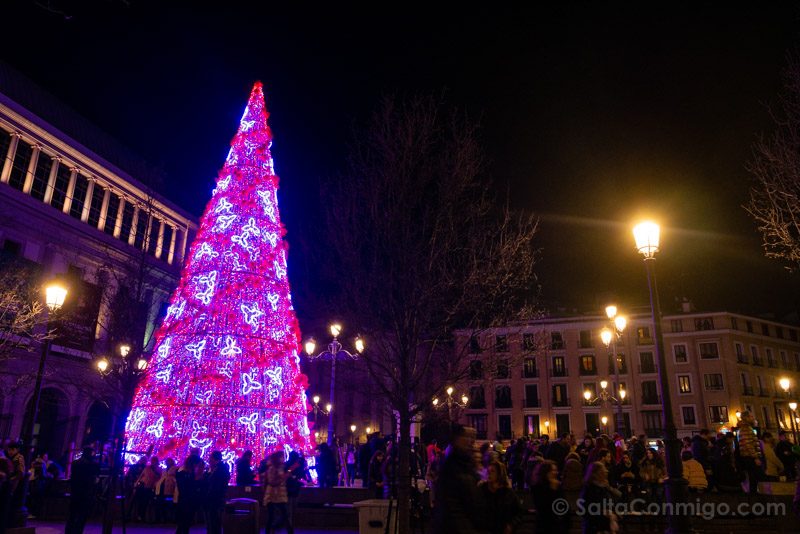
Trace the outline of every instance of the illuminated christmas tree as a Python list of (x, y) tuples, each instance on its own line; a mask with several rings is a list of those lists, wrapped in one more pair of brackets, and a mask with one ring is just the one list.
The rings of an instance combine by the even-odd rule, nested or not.
[(287, 277), (287, 248), (279, 215), (277, 195), (278, 181), (270, 154), (271, 138), (261, 83), (256, 83), (203, 217), (156, 341), (148, 372), (138, 387), (126, 427), (127, 449), (183, 459), (192, 447), (199, 449), (205, 458), (211, 450), (221, 450), (225, 461), (231, 464), (245, 450), (252, 450), (257, 460), (276, 450), (310, 450), (306, 395), (307, 377), (300, 372), (298, 352), (300, 336)]

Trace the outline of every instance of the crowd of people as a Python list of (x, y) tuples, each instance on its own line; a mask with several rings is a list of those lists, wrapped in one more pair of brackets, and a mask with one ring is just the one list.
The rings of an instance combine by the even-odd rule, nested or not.
[[(476, 448), (474, 430), (455, 424), (444, 451), (434, 439), (426, 444), (413, 440), (409, 466), (413, 485), (412, 506), (420, 506), (419, 518), (431, 514), (435, 532), (510, 534), (524, 515), (520, 496), (529, 491), (536, 511), (536, 532), (563, 531), (570, 513), (557, 513), (552, 506), (560, 498), (574, 505), (580, 497), (586, 504), (614, 500), (642, 499), (646, 502), (662, 502), (668, 476), (663, 442), (640, 435), (626, 439), (618, 434), (594, 436), (588, 434), (579, 440), (571, 433), (550, 441), (547, 435), (511, 440), (507, 447), (501, 441), (487, 442)], [(126, 521), (175, 522), (178, 534), (187, 532), (202, 513), (208, 533), (219, 533), (230, 479), (238, 486), (263, 485), (263, 503), (267, 510), (267, 533), (281, 527), (292, 533), (295, 504), (303, 486), (317, 484), (321, 487), (356, 486), (368, 488), (372, 498), (384, 499), (397, 496), (398, 447), (393, 437), (374, 434), (364, 443), (344, 443), (338, 440), (318, 445), (312, 460), (299, 452), (275, 452), (255, 465), (252, 451), (246, 451), (229, 467), (218, 450), (210, 452), (207, 463), (196, 449), (179, 466), (173, 458), (145, 457), (126, 467), (124, 479)], [(752, 414), (743, 412), (736, 433), (711, 434), (707, 429), (683, 439), (682, 472), (691, 492), (756, 492), (760, 481), (798, 480), (797, 464), (800, 450), (783, 431), (775, 438), (769, 433), (756, 434)], [(0, 453), (0, 534), (15, 520), (26, 498), (29, 517), (38, 515), (56, 480), (64, 476), (64, 469), (41, 453), (27, 466), (19, 443), (8, 442)], [(107, 452), (87, 448), (69, 465), (70, 507), (66, 533), (81, 533), (97, 502), (98, 480), (107, 463)], [(583, 516), (584, 532), (614, 531), (616, 518), (607, 514)]]

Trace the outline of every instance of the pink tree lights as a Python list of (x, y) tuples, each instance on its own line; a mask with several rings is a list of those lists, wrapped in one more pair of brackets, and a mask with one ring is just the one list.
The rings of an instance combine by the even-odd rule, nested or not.
[(152, 361), (137, 391), (126, 427), (127, 449), (184, 459), (190, 448), (198, 448), (204, 456), (218, 448), (230, 464), (245, 450), (252, 450), (258, 459), (274, 450), (310, 450), (306, 395), (307, 377), (300, 372), (298, 354), (300, 335), (292, 303), (286, 268), (287, 252), (277, 201), (278, 177), (274, 174), (270, 150), (271, 140), (261, 83), (256, 83), (192, 246), (166, 316), (157, 336)]

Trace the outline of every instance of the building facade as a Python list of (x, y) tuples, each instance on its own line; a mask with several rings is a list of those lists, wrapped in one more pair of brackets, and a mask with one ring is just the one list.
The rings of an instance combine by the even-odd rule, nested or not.
[[(146, 316), (146, 336), (150, 338), (180, 273), (180, 267), (197, 226), (195, 218), (145, 186), (144, 165), (95, 128), (7, 66), (0, 64), (0, 245), (3, 255), (33, 267), (44, 278), (58, 278), (66, 282), (69, 292), (64, 307), (70, 311), (68, 318), (48, 327), (57, 327), (45, 369), (38, 425), (34, 430), (37, 445), (56, 457), (86, 441), (107, 439), (116, 398), (94, 366), (99, 356), (113, 356), (116, 350), (108, 325), (112, 323), (121, 288), (140, 283), (144, 297), (142, 311)], [(35, 348), (2, 359), (0, 370), (0, 439), (21, 437), (26, 412), (29, 408), (40, 351)], [(146, 355), (148, 339), (129, 340)], [(130, 272), (136, 272), (140, 279), (132, 281)]]
[[(608, 348), (600, 339), (601, 329), (614, 327), (605, 316), (591, 316), (548, 318), (520, 325), (492, 329), (475, 336), (462, 336), (460, 342), (469, 344), (470, 366), (468, 379), (458, 385), (457, 395), (468, 394), (470, 404), (459, 414), (461, 421), (472, 425), (484, 439), (507, 439), (528, 436), (615, 432), (619, 419), (627, 435), (644, 433), (651, 437), (662, 437), (662, 401), (651, 315), (644, 312), (628, 316), (627, 327)], [(800, 345), (797, 326), (726, 312), (667, 314), (662, 320), (666, 364), (673, 415), (680, 436), (689, 436), (706, 427), (714, 432), (737, 425), (737, 412), (748, 410), (755, 415), (760, 429), (772, 431), (793, 429), (788, 403), (797, 400), (797, 388), (800, 377)], [(779, 380), (789, 378), (790, 390), (785, 393)], [(602, 381), (608, 384), (603, 399)]]

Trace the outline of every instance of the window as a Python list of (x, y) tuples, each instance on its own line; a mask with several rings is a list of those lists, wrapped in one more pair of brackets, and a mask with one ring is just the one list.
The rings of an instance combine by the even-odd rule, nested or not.
[(133, 216), (134, 212), (134, 207), (131, 202), (126, 202), (124, 207), (123, 212), (120, 235), (120, 239), (127, 242), (129, 236), (132, 229)]
[(678, 333), (683, 332), (682, 321), (679, 319), (674, 319), (670, 321), (671, 325), (671, 332), (676, 333)]
[(649, 437), (657, 437), (663, 435), (662, 422), (662, 416), (661, 411), (645, 410), (642, 414), (645, 434)]
[(691, 393), (691, 382), (690, 375), (678, 375), (678, 389), (680, 394), (687, 394)]
[[(617, 364), (619, 367), (619, 373), (623, 374), (627, 373), (627, 368), (626, 361), (624, 353), (617, 353)], [(614, 365), (614, 358), (613, 354), (608, 354), (608, 374), (614, 374), (616, 373)]]
[(596, 435), (603, 431), (600, 427), (600, 418), (599, 413), (585, 413), (586, 432), (591, 434)]
[(746, 321), (746, 329), (748, 333), (753, 333), (753, 325), (751, 321)]
[(597, 375), (597, 370), (595, 364), (595, 357), (592, 355), (584, 355), (580, 357), (580, 375)]
[[(2, 168), (6, 159), (8, 155), (8, 151), (11, 143), (11, 135), (4, 130), (0, 129), (0, 168)], [(2, 435), (8, 435), (7, 433)]]
[(764, 385), (764, 383), (763, 379), (761, 375), (757, 375), (756, 380), (758, 388), (758, 395), (764, 397), (769, 396), (767, 389)]
[(531, 351), (536, 350), (536, 346), (534, 334), (530, 333), (524, 333), (523, 336), (523, 350), (527, 351)]
[(652, 352), (643, 352), (639, 354), (640, 360), (640, 373), (656, 373), (656, 368)]
[[(105, 192), (99, 185), (95, 184), (93, 191), (89, 214), (87, 222), (94, 227), (98, 227), (99, 223)], [(139, 220), (141, 221), (142, 217), (140, 216)], [(137, 227), (137, 233), (138, 231), (138, 225)]]
[(485, 396), (484, 390), (483, 386), (471, 386), (469, 390), (469, 409), (482, 409), (486, 407)]
[[(13, 161), (9, 176), (8, 184), (12, 187), (21, 191), (24, 185), (28, 169), (33, 153), (33, 147), (19, 140)], [(6, 155), (4, 153), (1, 160), (5, 160)]]
[(780, 351), (781, 366), (785, 369), (789, 369), (789, 361), (787, 352), (783, 350)]
[(538, 372), (535, 358), (525, 358), (523, 364), (523, 378), (534, 378), (538, 377)]
[(120, 197), (112, 193), (109, 198), (106, 221), (104, 227), (104, 232), (110, 235), (113, 235), (115, 228), (117, 215), (120, 205)]
[(64, 164), (60, 164), (57, 170), (50, 205), (59, 210), (63, 209), (66, 199), (72, 170)]
[(695, 412), (695, 406), (682, 406), (681, 409), (683, 422), (684, 426), (689, 426), (697, 424)]
[(553, 405), (557, 407), (562, 407), (569, 406), (569, 402), (567, 396), (567, 390), (565, 384), (560, 384), (552, 386), (553, 398)]
[(507, 359), (499, 359), (495, 371), (495, 378), (500, 379), (506, 379), (510, 378), (510, 373), (509, 364)]
[(147, 253), (154, 256), (156, 251), (159, 239), (159, 235), (161, 226), (161, 221), (155, 217), (151, 217), (151, 226), (149, 232), (149, 239), (147, 249)]
[(759, 423), (763, 423), (760, 425), (762, 428), (766, 428), (771, 425), (770, 418), (769, 413), (770, 415), (770, 409), (765, 406), (762, 406), (762, 410), (763, 420)]
[(736, 317), (731, 317), (730, 319), (731, 325), (731, 329), (736, 330), (738, 330), (738, 322)]
[(652, 344), (653, 342), (650, 332), (650, 327), (637, 327), (637, 343), (641, 345), (644, 344)]
[(734, 344), (737, 358), (737, 362), (746, 364), (749, 363), (748, 357), (744, 352), (743, 344), (738, 342)]
[(53, 165), (53, 161), (51, 157), (43, 152), (40, 152), (34, 172), (33, 180), (30, 193), (32, 197), (43, 202), (49, 179), (50, 174)]
[(482, 363), (480, 360), (471, 360), (469, 368), (469, 378), (472, 380), (479, 380), (483, 378), (483, 374)]
[(581, 330), (579, 333), (579, 348), (592, 348), (593, 344), (592, 343), (592, 337), (591, 330)]
[(2, 251), (5, 256), (9, 256), (18, 257), (22, 255), (22, 243), (9, 239), (5, 239), (3, 243)]
[(510, 386), (505, 385), (496, 387), (495, 392), (495, 408), (501, 409), (510, 408), (512, 407), (511, 389)]
[(562, 435), (570, 433), (571, 431), (569, 414), (556, 414), (556, 427), (555, 431), (558, 435)]
[(487, 414), (470, 414), (468, 417), (470, 425), (476, 430), (476, 439), (487, 439)]
[(771, 335), (770, 334), (769, 329), (769, 325), (765, 323), (761, 323), (761, 329), (762, 335), (767, 336)]
[(763, 362), (760, 355), (757, 347), (751, 344), (750, 348), (752, 360), (752, 364), (756, 366), (762, 366)]
[(771, 348), (766, 348), (765, 351), (767, 358), (767, 363), (770, 368), (778, 368), (777, 361)]
[[(88, 189), (89, 182), (86, 177), (78, 173), (76, 179), (69, 213), (72, 217), (80, 220), (81, 219)], [(124, 238), (127, 239), (127, 233)]]
[(673, 346), (673, 351), (675, 363), (687, 363), (688, 361), (687, 349), (685, 344), (677, 344)]
[(524, 435), (536, 438), (540, 437), (540, 416), (537, 414), (525, 414), (525, 422), (523, 430)]
[(563, 356), (557, 356), (553, 358), (552, 373), (554, 377), (562, 377), (567, 376), (567, 370), (565, 366), (565, 360)]
[(495, 338), (495, 352), (508, 352), (508, 335), (496, 335)]
[(704, 374), (704, 386), (706, 390), (724, 390), (723, 378), (721, 373), (713, 373), (711, 374)]
[(709, 413), (711, 422), (716, 423), (728, 423), (728, 414), (726, 406), (709, 406)]
[(716, 342), (700, 342), (699, 347), (700, 359), (718, 359), (719, 355), (718, 346)]
[(778, 326), (776, 326), (775, 329), (776, 337), (780, 339), (783, 339), (784, 337), (784, 331), (782, 327)]
[(551, 332), (551, 349), (555, 350), (559, 350), (564, 348), (564, 344), (562, 334), (559, 332)]
[(526, 408), (538, 408), (540, 405), (538, 390), (538, 385), (534, 384), (526, 384), (525, 387), (525, 398), (524, 402)]
[(742, 394), (752, 396), (753, 394), (753, 389), (750, 383), (749, 377), (748, 373), (740, 373), (742, 388)]
[(481, 352), (479, 340), (477, 336), (474, 335), (470, 337), (469, 342), (469, 352), (473, 354), (477, 354)]
[(498, 415), (498, 438), (503, 439), (511, 439), (512, 435), (511, 426), (511, 415)]
[(700, 331), (713, 330), (713, 319), (709, 317), (704, 318), (699, 318), (695, 319), (695, 330)]
[(659, 404), (660, 402), (658, 395), (656, 381), (642, 381), (642, 402), (645, 404)]
[(789, 332), (791, 341), (796, 342), (798, 341), (798, 335), (796, 330), (794, 329), (790, 329)]

